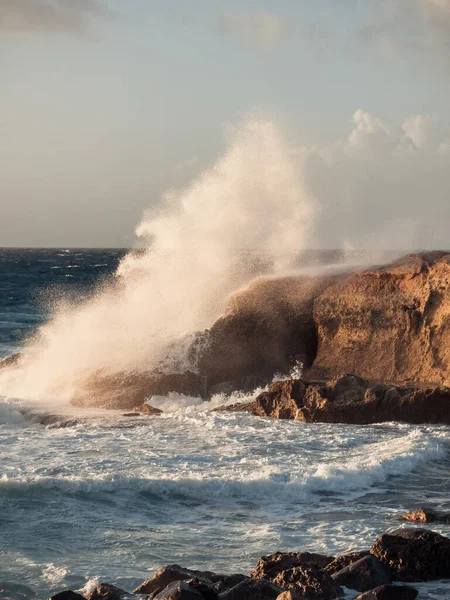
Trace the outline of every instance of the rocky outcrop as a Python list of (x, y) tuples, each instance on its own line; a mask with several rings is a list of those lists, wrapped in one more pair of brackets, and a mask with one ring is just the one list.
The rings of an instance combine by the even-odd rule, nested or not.
[(302, 567), (307, 568), (312, 567), (325, 568), (334, 561), (334, 557), (318, 554), (306, 552), (292, 552), (286, 553), (278, 552), (273, 554), (261, 557), (253, 570), (249, 573), (249, 577), (254, 578), (264, 578), (270, 580), (276, 577), (280, 572), (297, 567)]
[(318, 336), (318, 350), (311, 376), (326, 378), (344, 372), (351, 372), (373, 381), (400, 383), (419, 382), (438, 384), (450, 384), (450, 254), (442, 252), (430, 252), (408, 256), (384, 267), (357, 272), (327, 288), (314, 302), (314, 319)]
[(338, 276), (273, 278), (259, 279), (248, 288), (232, 297), (225, 315), (217, 321), (205, 335), (199, 347), (197, 361), (199, 373), (207, 378), (209, 387), (228, 383), (227, 391), (234, 389), (248, 389), (257, 387), (256, 382), (267, 382), (277, 372), (288, 373), (296, 362), (301, 362), (307, 367), (311, 366), (317, 351), (317, 339), (316, 328), (313, 317), (313, 303), (327, 287), (338, 280)]
[(394, 580), (408, 582), (428, 581), (437, 579), (450, 578), (450, 539), (435, 532), (423, 529), (407, 529), (399, 529), (381, 536), (376, 540), (371, 550), (372, 554), (388, 567), (392, 574)]
[(374, 386), (367, 381), (352, 375), (344, 375), (325, 383), (309, 382), (298, 380), (291, 380), (273, 383), (269, 388), (250, 403), (219, 407), (216, 411), (239, 412), (249, 412), (256, 415), (310, 422), (368, 424), (389, 421), (402, 421), (410, 423), (433, 423), (450, 424), (450, 388), (432, 388), (426, 389), (379, 384)]
[(97, 584), (96, 588), (89, 593), (86, 600), (126, 600), (131, 597), (127, 592), (113, 585), (106, 583), (102, 583), (98, 585)]

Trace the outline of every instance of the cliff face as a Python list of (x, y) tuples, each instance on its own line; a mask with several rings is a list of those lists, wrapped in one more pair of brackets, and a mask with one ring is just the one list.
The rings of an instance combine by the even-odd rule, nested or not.
[(373, 381), (390, 382), (416, 382), (441, 384), (450, 382), (450, 255), (442, 252), (411, 255), (388, 266), (354, 273), (343, 280), (328, 287), (314, 302), (313, 316), (318, 336), (318, 352), (309, 376), (327, 378), (345, 372), (352, 373)]

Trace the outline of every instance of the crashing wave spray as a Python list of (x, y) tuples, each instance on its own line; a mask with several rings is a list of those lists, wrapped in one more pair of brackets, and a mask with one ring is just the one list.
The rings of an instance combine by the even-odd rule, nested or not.
[[(204, 172), (187, 189), (167, 193), (158, 207), (147, 214), (135, 232), (147, 245), (144, 252), (131, 252), (123, 259), (113, 279), (85, 304), (63, 303), (55, 310), (52, 318), (26, 346), (23, 360), (17, 370), (0, 373), (0, 393), (21, 398), (67, 401), (89, 376), (97, 372), (115, 373), (150, 369), (163, 359), (169, 346), (187, 334), (207, 328), (224, 310), (228, 296), (257, 274), (277, 274), (291, 268), (305, 244), (316, 210), (316, 201), (307, 194), (297, 157), (271, 122), (252, 120), (235, 132), (227, 151), (212, 167)], [(255, 256), (265, 258), (259, 272), (255, 272)]]

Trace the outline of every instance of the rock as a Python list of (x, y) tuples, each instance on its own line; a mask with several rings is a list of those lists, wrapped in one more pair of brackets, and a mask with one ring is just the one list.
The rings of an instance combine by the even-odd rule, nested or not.
[[(309, 367), (315, 358), (317, 347), (317, 336), (313, 316), (313, 303), (326, 287), (338, 280), (337, 276), (317, 277), (304, 277), (287, 277), (275, 279), (261, 278), (254, 281), (248, 288), (232, 297), (226, 313), (214, 323), (210, 330), (204, 334), (197, 350), (197, 365), (199, 373), (207, 378), (210, 393), (218, 393), (223, 385), (227, 392), (237, 389), (247, 391), (271, 380), (276, 372), (288, 373), (297, 360)], [(249, 387), (248, 378), (253, 378), (253, 388)]]
[(205, 600), (218, 600), (218, 592), (216, 588), (212, 585), (206, 583), (197, 579), (191, 579), (186, 581), (186, 583), (199, 592)]
[(215, 574), (210, 578), (214, 585), (214, 589), (220, 594), (230, 589), (248, 578), (247, 576), (241, 574), (223, 575), (219, 574)]
[(343, 596), (343, 591), (339, 585), (332, 579), (330, 575), (316, 566), (309, 567), (294, 567), (281, 572), (271, 581), (284, 590), (292, 590), (301, 594), (308, 600), (332, 600)]
[(320, 568), (324, 568), (334, 560), (334, 557), (306, 552), (294, 552), (284, 553), (278, 552), (271, 555), (261, 557), (254, 569), (250, 572), (249, 576), (253, 578), (264, 578), (270, 581), (283, 571), (296, 567), (304, 567), (306, 568), (314, 566)]
[(332, 578), (338, 585), (362, 592), (367, 591), (379, 586), (392, 583), (392, 578), (387, 568), (374, 556), (368, 555), (352, 563), (336, 573), (332, 575)]
[(277, 586), (264, 579), (252, 579), (248, 578), (227, 591), (219, 595), (219, 600), (275, 600), (281, 594), (283, 590)]
[(206, 383), (205, 378), (190, 371), (172, 374), (149, 372), (135, 372), (112, 375), (106, 375), (99, 373), (95, 374), (88, 378), (78, 390), (72, 400), (73, 405), (85, 407), (94, 406), (111, 409), (135, 410), (135, 406), (142, 406), (148, 398), (154, 395), (166, 395), (172, 392), (180, 393), (190, 396), (206, 396)]
[(414, 528), (399, 529), (381, 536), (376, 540), (370, 552), (390, 569), (394, 580), (408, 582), (441, 579), (450, 577), (450, 539), (435, 532), (417, 528)]
[(290, 590), (290, 591), (283, 592), (280, 596), (278, 596), (277, 600), (305, 600), (305, 595), (304, 597), (301, 593)]
[(450, 513), (440, 514), (435, 512), (431, 510), (421, 508), (404, 514), (400, 517), (404, 520), (410, 521), (418, 523), (432, 523), (436, 522), (443, 523), (450, 523)]
[(370, 554), (369, 550), (361, 551), (350, 553), (346, 555), (339, 556), (325, 566), (324, 570), (328, 572), (331, 576), (341, 570), (352, 563), (353, 563)]
[(184, 581), (174, 581), (152, 598), (155, 600), (204, 600), (204, 598), (200, 592), (196, 588)]
[(318, 351), (310, 376), (325, 379), (344, 372), (351, 372), (369, 380), (390, 383), (420, 382), (435, 385), (450, 384), (450, 254), (443, 252), (426, 252), (407, 256), (387, 266), (359, 271), (326, 288), (314, 301), (314, 320), (318, 335)]
[(162, 410), (154, 407), (146, 403), (134, 408), (134, 411), (138, 413), (139, 414), (143, 414), (151, 416), (158, 416), (162, 414), (163, 412)]
[(17, 366), (19, 362), (23, 357), (23, 353), (17, 353), (10, 356), (0, 358), (0, 369), (7, 368), (11, 368)]
[(77, 593), (76, 593), (71, 590), (65, 590), (49, 598), (49, 600), (86, 600), (84, 597)]
[(130, 597), (129, 593), (113, 585), (106, 583), (101, 583), (92, 591), (87, 595), (87, 600), (123, 600)]
[(208, 571), (198, 571), (184, 568), (175, 564), (160, 569), (153, 577), (148, 579), (141, 584), (134, 590), (134, 594), (145, 594), (149, 595), (161, 591), (173, 582), (180, 581), (186, 581), (191, 579), (195, 579), (208, 584), (212, 583), (212, 578), (215, 574)]
[(406, 586), (383, 585), (357, 596), (356, 600), (415, 600), (418, 595), (418, 591), (414, 588)]
[(273, 383), (269, 388), (250, 403), (218, 407), (216, 411), (237, 412), (249, 412), (256, 415), (293, 419), (306, 422), (368, 424), (395, 420), (418, 424), (423, 423), (433, 423), (450, 424), (450, 388), (424, 389), (381, 384), (373, 385), (367, 381), (353, 375), (343, 375), (323, 383), (294, 380)]
[(34, 420), (38, 423), (47, 427), (51, 429), (57, 429), (62, 428), (73, 427), (79, 424), (81, 422), (77, 419), (68, 419), (64, 416), (55, 414), (43, 413), (45, 414), (40, 414), (34, 415)]

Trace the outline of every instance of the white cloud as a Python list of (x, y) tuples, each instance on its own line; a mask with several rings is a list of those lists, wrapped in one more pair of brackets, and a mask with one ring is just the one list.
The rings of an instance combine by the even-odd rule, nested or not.
[(30, 32), (45, 32), (82, 35), (86, 34), (89, 30), (91, 18), (95, 16), (105, 16), (113, 13), (97, 0), (0, 0), (0, 30), (11, 33)]
[(280, 18), (275, 14), (263, 11), (253, 10), (243, 12), (234, 12), (230, 11), (221, 13), (218, 18), (217, 23), (217, 28), (220, 33), (226, 36), (234, 37), (246, 44), (263, 49), (271, 49), (278, 45), (282, 38), (284, 33), (284, 25)]

